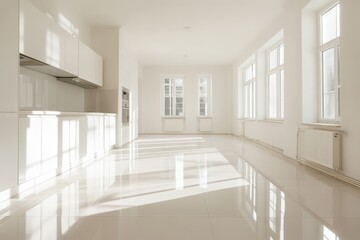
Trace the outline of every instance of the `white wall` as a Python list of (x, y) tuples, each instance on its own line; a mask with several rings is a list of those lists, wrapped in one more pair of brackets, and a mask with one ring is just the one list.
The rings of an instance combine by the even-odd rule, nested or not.
[[(311, 91), (310, 93), (305, 92), (303, 81), (304, 77), (308, 77), (310, 69), (305, 66), (311, 62), (305, 60), (309, 56), (309, 52), (303, 51), (302, 38), (306, 41), (306, 37), (309, 32), (302, 33), (302, 10), (309, 1), (305, 0), (296, 4), (292, 3), (287, 5), (285, 13), (275, 21), (269, 24), (269, 26), (251, 47), (249, 45), (249, 51), (242, 54), (234, 65), (233, 80), (234, 105), (233, 126), (233, 134), (242, 134), (249, 138), (256, 139), (284, 150), (284, 154), (294, 159), (296, 158), (297, 138), (296, 139), (297, 130), (304, 122), (314, 121), (314, 110), (317, 103), (308, 101), (307, 96), (315, 94)], [(238, 96), (237, 87), (237, 67), (249, 57), (256, 52), (259, 48), (282, 28), (284, 29), (285, 60), (285, 120), (281, 123), (276, 123), (262, 119), (258, 119), (253, 121), (238, 119), (238, 101), (242, 96)], [(360, 88), (360, 83), (357, 78), (360, 61), (358, 57), (360, 53), (360, 30), (357, 25), (360, 20), (360, 2), (351, 0), (341, 0), (341, 66), (341, 105), (342, 109), (341, 116), (341, 130), (344, 132), (343, 137), (343, 169), (344, 174), (354, 178), (360, 180), (360, 161), (358, 161), (360, 154), (360, 150), (358, 144), (360, 141), (360, 111), (356, 104), (360, 99), (358, 92)], [(328, 1), (318, 0), (325, 5)], [(312, 105), (312, 109), (306, 109)]]
[(198, 82), (197, 75), (212, 75), (212, 107), (213, 129), (213, 133), (231, 133), (232, 97), (230, 84), (231, 78), (231, 68), (226, 66), (190, 67), (186, 66), (180, 67), (152, 66), (147, 66), (143, 68), (143, 73), (140, 90), (141, 89), (140, 97), (141, 99), (141, 117), (140, 121), (142, 133), (163, 133), (163, 116), (161, 103), (162, 79), (162, 75), (179, 75), (184, 76), (184, 93), (185, 115), (185, 128), (184, 133), (198, 133), (198, 111), (197, 106), (198, 101), (197, 84)]
[(2, 191), (14, 186), (17, 184), (17, 173), (18, 165), (17, 161), (18, 151), (18, 126), (17, 122), (18, 100), (18, 81), (19, 55), (19, 47), (18, 43), (19, 35), (19, 19), (18, 12), (19, 6), (18, 1), (10, 0), (1, 1), (0, 16), (0, 31), (1, 35), (0, 40), (0, 82), (1, 86), (0, 91), (0, 180), (0, 202), (3, 196)]
[(360, 58), (360, 30), (359, 26), (360, 20), (360, 1), (352, 0), (341, 0), (341, 40), (341, 74), (340, 76), (342, 84), (341, 91), (341, 101), (342, 111), (341, 109), (342, 128), (344, 132), (343, 139), (343, 167), (345, 174), (360, 180), (360, 150), (359, 146), (360, 140), (360, 109), (358, 105), (360, 101), (360, 96), (359, 92), (360, 86), (359, 74)]

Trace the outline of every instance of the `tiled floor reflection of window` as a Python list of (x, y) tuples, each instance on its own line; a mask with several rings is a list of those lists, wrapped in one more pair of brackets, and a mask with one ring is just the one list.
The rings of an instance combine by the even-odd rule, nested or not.
[(182, 190), (184, 187), (184, 155), (182, 154), (177, 154), (175, 157), (176, 161), (175, 162), (176, 166), (175, 173), (176, 189), (178, 190)]
[(257, 220), (256, 201), (256, 190), (257, 186), (256, 177), (256, 173), (252, 166), (251, 166), (247, 163), (245, 163), (245, 178), (249, 183), (249, 185), (247, 189), (246, 190), (247, 200), (249, 204), (250, 208), (250, 212), (254, 221), (256, 222)]
[(208, 184), (208, 180), (207, 163), (208, 159), (206, 154), (203, 154), (200, 162), (199, 165), (198, 169), (199, 173), (199, 186), (204, 189), (206, 189)]
[(285, 239), (284, 235), (285, 225), (285, 211), (286, 207), (285, 202), (285, 193), (279, 190), (274, 184), (270, 183), (269, 184), (269, 229), (270, 227), (269, 236), (270, 234), (269, 239), (278, 239), (283, 240)]

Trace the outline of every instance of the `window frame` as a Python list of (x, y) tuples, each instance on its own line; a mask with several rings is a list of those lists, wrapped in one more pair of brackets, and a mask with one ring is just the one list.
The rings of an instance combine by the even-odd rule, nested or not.
[[(185, 117), (185, 77), (182, 75), (162, 75), (161, 80), (161, 95), (162, 93), (161, 101), (162, 117), (165, 118), (181, 118)], [(182, 110), (183, 110), (181, 115), (176, 115), (176, 99), (177, 97), (175, 88), (172, 87), (174, 83), (175, 79), (182, 79)], [(171, 92), (170, 96), (171, 102), (170, 115), (166, 115), (166, 110), (165, 105), (166, 99), (165, 101), (166, 96), (165, 91), (165, 87), (166, 85), (164, 80), (169, 79), (171, 84), (170, 85), (170, 92)]]
[[(256, 59), (254, 59), (254, 60), (250, 62), (243, 67), (243, 79), (242, 83), (243, 103), (243, 118), (246, 119), (252, 120), (256, 119), (257, 115), (257, 106), (256, 108), (257, 102), (257, 72)], [(253, 85), (253, 100), (253, 104), (247, 103), (247, 99), (246, 88), (248, 85), (251, 89), (251, 85)], [(252, 70), (253, 76), (252, 78), (248, 79), (246, 78), (247, 70), (251, 67), (253, 67), (253, 65), (255, 69)], [(249, 112), (245, 111), (248, 109), (246, 105), (247, 104), (249, 104)], [(251, 114), (250, 108), (251, 109), (252, 107), (252, 116), (250, 116)], [(249, 95), (249, 99), (250, 101), (250, 97)], [(251, 91), (251, 90), (252, 89), (248, 90)]]
[[(341, 26), (339, 30), (339, 36), (323, 44), (323, 38), (322, 34), (323, 30), (323, 25), (322, 16), (331, 10), (338, 5), (340, 7), (339, 11), (341, 17), (341, 6), (339, 0), (334, 1), (327, 5), (318, 12), (318, 51), (317, 49), (318, 60), (318, 121), (320, 123), (340, 123), (341, 119), (340, 102), (339, 95), (339, 91), (341, 91), (340, 70), (340, 57), (341, 45), (340, 46)], [(334, 49), (334, 61), (335, 93), (335, 119), (325, 118), (324, 115), (324, 104), (323, 100), (324, 98), (323, 69), (323, 53), (330, 49)], [(341, 23), (341, 19), (339, 19), (339, 26)]]
[[(212, 75), (207, 75), (203, 74), (205, 75), (197, 75), (197, 106), (198, 118), (204, 118), (211, 117), (212, 115)], [(206, 110), (205, 115), (201, 115), (200, 112), (200, 82), (202, 79), (206, 79), (207, 81), (206, 103)]]
[[(283, 92), (282, 90), (281, 77), (281, 72), (283, 71), (285, 77), (285, 46), (283, 38), (271, 47), (265, 52), (266, 58), (266, 69), (265, 73), (266, 81), (266, 118), (267, 120), (276, 121), (284, 121), (285, 115), (285, 103), (283, 107), (282, 105), (281, 98), (283, 96), (285, 99), (285, 87)], [(269, 99), (270, 95), (269, 90), (269, 77), (274, 74), (276, 74), (276, 90), (277, 88), (276, 97), (276, 102), (277, 100), (276, 109), (276, 117), (270, 117), (270, 103)], [(273, 50), (277, 50), (277, 65), (274, 69), (270, 69), (270, 55)], [(283, 46), (284, 50), (284, 61), (281, 65), (280, 63), (280, 49), (281, 45)], [(283, 85), (285, 85), (285, 79), (283, 79), (284, 83)], [(281, 114), (282, 112), (283, 110), (283, 115)]]

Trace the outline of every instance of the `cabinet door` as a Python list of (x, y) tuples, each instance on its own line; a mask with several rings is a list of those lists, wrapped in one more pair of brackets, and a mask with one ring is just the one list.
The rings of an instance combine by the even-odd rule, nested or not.
[(103, 61), (102, 57), (95, 52), (90, 48), (81, 42), (79, 40), (79, 78), (83, 79), (92, 83), (93, 83), (98, 86), (102, 86)]
[(79, 154), (80, 150), (79, 143), (79, 130), (80, 118), (72, 117), (62, 117), (61, 120), (61, 142), (62, 148), (60, 152), (61, 156), (61, 163), (63, 171), (67, 170), (78, 165), (79, 161)]
[(25, 0), (20, 0), (20, 12), (19, 47), (20, 53), (30, 57), (46, 63), (51, 64), (52, 26), (52, 20), (35, 7)]
[(59, 129), (58, 122), (58, 118), (49, 116), (50, 117), (42, 117), (42, 141), (41, 139), (42, 145), (42, 174), (45, 174), (49, 172), (57, 169), (58, 165), (58, 129)]
[(64, 69), (65, 67), (65, 56), (64, 58), (65, 52), (65, 35), (67, 34), (64, 29), (60, 27), (57, 23), (53, 22), (52, 21), (52, 25), (51, 46), (51, 51), (50, 57), (51, 65), (55, 67), (60, 69)]
[(20, 183), (33, 179), (41, 174), (41, 117), (20, 117), (19, 120), (19, 179)]
[(0, 192), (6, 189), (8, 189), (17, 185), (18, 177), (18, 118), (17, 114), (0, 113), (0, 174), (1, 178), (0, 185)]
[(94, 53), (94, 80), (95, 84), (99, 86), (103, 86), (103, 60), (101, 56), (100, 56), (96, 53)]
[(79, 42), (78, 38), (75, 37), (68, 33), (66, 33), (65, 36), (65, 66), (64, 70), (75, 75), (76, 76), (78, 76), (79, 70), (78, 63), (79, 65)]

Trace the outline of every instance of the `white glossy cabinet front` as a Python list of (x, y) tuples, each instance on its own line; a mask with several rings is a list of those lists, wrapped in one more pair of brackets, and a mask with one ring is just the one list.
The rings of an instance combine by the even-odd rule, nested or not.
[(83, 79), (92, 83), (98, 86), (102, 86), (103, 82), (102, 78), (103, 72), (103, 61), (102, 57), (95, 52), (90, 48), (81, 42), (79, 42), (79, 78)]
[(50, 65), (63, 70), (65, 69), (65, 37), (68, 33), (62, 28), (57, 24), (54, 22), (52, 22), (51, 40), (51, 44), (48, 50), (46, 50), (50, 53), (49, 55), (50, 61)]
[(20, 53), (29, 57), (40, 61), (62, 70), (75, 76), (78, 76), (78, 44), (79, 40), (66, 31), (60, 26), (56, 22), (52, 21), (49, 17), (27, 1), (25, 0), (20, 0), (20, 15), (19, 19), (20, 23), (19, 34), (19, 45)]
[(22, 183), (35, 179), (35, 183), (69, 170), (88, 160), (101, 155), (115, 144), (116, 127), (115, 125), (116, 117), (107, 115), (71, 116), (43, 116), (32, 115), (28, 116), (21, 116), (19, 119), (19, 182)]
[(65, 71), (75, 75), (76, 76), (78, 76), (79, 72), (79, 65), (78, 67), (79, 61), (79, 39), (67, 33), (66, 35), (65, 33), (65, 64), (64, 69)]
[(52, 64), (51, 57), (52, 33), (52, 22), (50, 18), (49, 18), (26, 0), (21, 0), (20, 3), (19, 42), (19, 47), (20, 53), (48, 64)]
[(17, 185), (18, 171), (18, 118), (17, 114), (0, 113), (0, 167), (0, 193), (4, 190), (8, 189)]
[(19, 183), (25, 182), (34, 178), (41, 175), (41, 118), (36, 116), (26, 118), (19, 118)]

